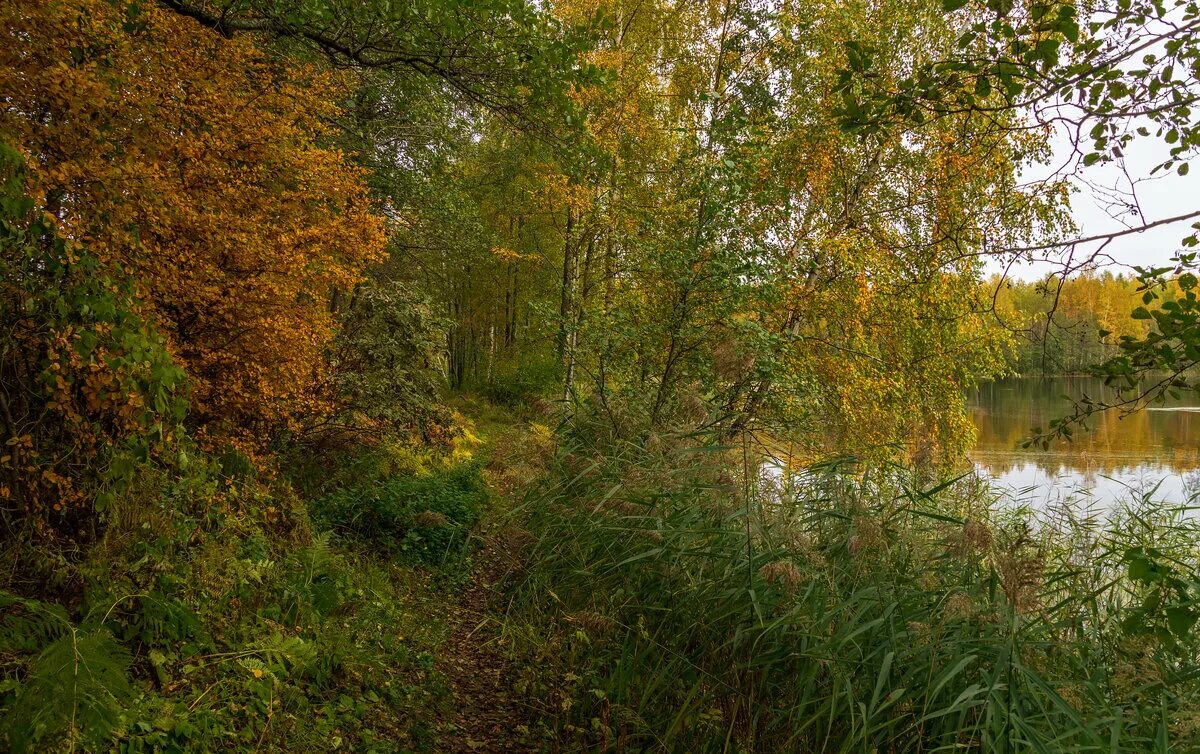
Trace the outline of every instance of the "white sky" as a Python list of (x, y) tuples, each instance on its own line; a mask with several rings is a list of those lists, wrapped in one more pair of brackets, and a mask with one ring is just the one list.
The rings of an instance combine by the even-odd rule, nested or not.
[[(1179, 176), (1173, 168), (1151, 177), (1151, 170), (1169, 157), (1169, 146), (1157, 136), (1154, 124), (1147, 118), (1129, 123), (1129, 129), (1144, 125), (1151, 131), (1148, 137), (1136, 136), (1125, 152), (1124, 166), (1108, 163), (1078, 170), (1081, 180), (1075, 180), (1077, 190), (1072, 198), (1072, 214), (1078, 228), (1077, 239), (1121, 230), (1200, 210), (1200, 164), (1186, 176)], [(1103, 250), (1111, 259), (1113, 270), (1131, 272), (1129, 267), (1165, 264), (1181, 249), (1181, 240), (1193, 232), (1191, 225), (1196, 219), (1162, 226), (1112, 240)], [(1052, 141), (1054, 157), (1039, 175), (1030, 169), (1028, 178), (1034, 179), (1072, 162), (1073, 147), (1066, 127), (1061, 124)], [(1115, 212), (1106, 207), (1106, 201), (1098, 187), (1116, 188), (1128, 196), (1135, 196), (1141, 215)], [(1012, 275), (1025, 280), (1039, 278), (1054, 268), (1052, 264), (1034, 264), (1012, 269)], [(1183, 2), (1176, 2), (1158, 29), (1163, 32), (1172, 29), (1184, 7)], [(1099, 248), (1101, 242), (1078, 246), (1076, 258), (1082, 258)], [(1082, 125), (1081, 149), (1087, 150), (1091, 142), (1086, 137), (1092, 123)], [(1163, 56), (1166, 47), (1157, 44), (1144, 51)], [(1063, 115), (1080, 116), (1079, 111), (1064, 106)], [(998, 272), (1001, 268), (989, 261), (988, 272)]]
[[(1185, 177), (1173, 172), (1161, 171), (1150, 179), (1151, 169), (1167, 158), (1169, 147), (1153, 136), (1137, 137), (1126, 152), (1125, 167), (1110, 163), (1082, 169), (1080, 179), (1074, 180), (1077, 190), (1072, 199), (1072, 214), (1079, 229), (1077, 236), (1081, 238), (1120, 230), (1195, 211), (1200, 208), (1200, 166)], [(1127, 266), (1164, 264), (1181, 248), (1180, 240), (1192, 232), (1190, 225), (1196, 220), (1162, 226), (1113, 240), (1104, 251), (1114, 262), (1113, 271), (1129, 271)], [(1102, 189), (1116, 187), (1127, 199), (1130, 195), (1130, 176), (1136, 182), (1134, 195), (1143, 216), (1107, 209)], [(1049, 262), (1017, 265), (1010, 271), (1013, 276), (1025, 280), (1035, 279), (1055, 269)], [(1072, 147), (1065, 133), (1055, 139), (1055, 158), (1047, 168), (1047, 173), (1070, 158)], [(1100, 242), (1079, 246), (1076, 258), (1082, 258), (1099, 247)], [(1001, 267), (993, 261), (989, 261), (988, 272), (998, 272)]]

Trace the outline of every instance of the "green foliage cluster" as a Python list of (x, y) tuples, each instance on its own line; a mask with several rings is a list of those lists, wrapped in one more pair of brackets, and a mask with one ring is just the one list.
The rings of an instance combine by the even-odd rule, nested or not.
[(488, 495), (477, 463), (471, 462), (421, 476), (398, 477), (378, 485), (349, 487), (333, 492), (314, 501), (312, 505), (313, 520), (317, 525), (351, 536), (385, 552), (410, 555), (424, 562), (444, 561), (462, 553), (470, 527), (477, 523)]
[[(220, 464), (199, 454), (183, 472), (141, 467), (110, 508), (105, 536), (81, 563), (64, 565), (71, 602), (0, 592), (0, 747), (16, 751), (109, 750), (124, 752), (219, 751), (317, 751), (332, 745), (377, 752), (406, 751), (428, 746), (445, 691), (433, 663), (443, 629), (427, 617), (442, 588), (429, 573), (380, 559), (376, 553), (347, 546), (330, 534), (309, 535), (304, 504), (284, 485), (226, 473)], [(5, 557), (34, 562), (52, 557), (53, 551), (24, 548)], [(10, 590), (39, 582), (26, 565), (27, 581), (11, 584)]]
[(1141, 304), (1132, 311), (1132, 318), (1148, 323), (1147, 331), (1141, 336), (1122, 335), (1118, 341), (1119, 352), (1096, 368), (1096, 372), (1105, 376), (1123, 389), (1133, 389), (1138, 375), (1159, 370), (1171, 375), (1163, 386), (1169, 388), (1195, 387), (1188, 374), (1200, 361), (1200, 302), (1197, 291), (1199, 283), (1195, 270), (1199, 267), (1195, 251), (1178, 254), (1172, 266), (1139, 268), (1137, 278)]
[[(743, 448), (695, 447), (695, 438), (663, 438), (653, 452), (638, 444), (612, 445), (602, 458), (564, 448), (555, 485), (531, 501), (532, 570), (517, 586), (517, 612), (530, 623), (521, 643), (533, 668), (522, 687), (546, 703), (539, 709), (560, 740), (582, 748), (695, 751), (1190, 751), (1199, 746), (1200, 644), (1190, 627), (1200, 567), (1193, 544), (1200, 528), (1184, 511), (1166, 509), (1149, 499), (1135, 501), (1110, 521), (1071, 519), (1043, 527), (1030, 512), (994, 510), (987, 493), (961, 480), (922, 490), (907, 470), (828, 466), (779, 487), (736, 471)], [(546, 633), (547, 615), (558, 625)]]
[(580, 62), (575, 55), (587, 46), (587, 24), (571, 28), (538, 5), (521, 0), (420, 0), (404, 3), (370, 0), (349, 7), (327, 2), (293, 2), (282, 0), (242, 0), (213, 8), (208, 3), (185, 0), (171, 0), (165, 5), (223, 34), (231, 35), (240, 31), (266, 31), (292, 42), (293, 52), (325, 54), (337, 64), (385, 70), (396, 80), (424, 79), (454, 93), (463, 104), (486, 107), (517, 120), (545, 107), (568, 119), (578, 118), (566, 83), (586, 84), (601, 77), (594, 67)]
[(546, 395), (553, 394), (561, 377), (560, 365), (549, 358), (527, 358), (523, 362), (513, 365), (507, 365), (478, 387), (479, 392), (493, 403), (510, 408), (520, 408), (530, 405)]
[(432, 304), (415, 288), (399, 281), (367, 283), (358, 288), (340, 316), (340, 328), (328, 356), (335, 384), (330, 387), (338, 410), (332, 421), (321, 421), (303, 433), (306, 446), (337, 446), (347, 435), (356, 440), (363, 429), (377, 436), (406, 430), (433, 444), (451, 431), (449, 414), (435, 398), (441, 386), (437, 367), (444, 338), (445, 323), (434, 314)]
[[(1194, 32), (1200, 9), (1185, 0), (1125, 0), (1084, 13), (1071, 2), (1043, 2), (1021, 5), (1005, 0), (942, 0), (947, 19), (962, 31), (954, 46), (939, 58), (918, 63), (907, 77), (892, 82), (872, 64), (879, 50), (853, 41), (846, 44), (848, 65), (839, 75), (839, 91), (844, 99), (838, 111), (844, 128), (874, 137), (900, 122), (921, 123), (964, 112), (1026, 111), (1042, 123), (1065, 117), (1073, 125), (1082, 167), (1121, 160), (1136, 138), (1159, 139), (1169, 155), (1151, 171), (1172, 170), (1186, 176), (1189, 158), (1200, 144), (1200, 136), (1190, 105), (1195, 93), (1195, 70), (1200, 51)], [(1160, 22), (1165, 31), (1149, 32)]]

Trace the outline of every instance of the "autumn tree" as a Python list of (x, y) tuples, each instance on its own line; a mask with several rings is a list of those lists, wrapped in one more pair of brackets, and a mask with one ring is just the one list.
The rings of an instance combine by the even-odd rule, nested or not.
[(839, 127), (839, 67), (846, 39), (865, 34), (889, 54), (876, 65), (898, 77), (916, 58), (953, 47), (954, 35), (935, 9), (814, 5), (802, 11), (766, 2), (557, 3), (555, 10), (567, 25), (603, 18), (586, 59), (601, 75), (572, 89), (585, 131), (570, 149), (531, 138), (496, 120), (478, 131), (443, 169), (431, 219), (403, 232), (450, 318), (451, 382), (490, 384), (512, 364), (555, 366), (558, 396), (623, 435), (685, 424), (726, 435), (767, 421), (780, 433), (804, 433), (824, 452), (891, 453), (897, 445), (959, 447), (971, 434), (960, 395), (979, 375), (1003, 371), (1007, 336), (988, 327), (979, 290), (980, 256), (990, 244), (1026, 241), (1062, 214), (1059, 192), (1026, 193), (1015, 184), (1018, 170), (1043, 154), (1044, 140), (1037, 133), (1014, 136), (1003, 121), (965, 114), (868, 144)]
[(895, 6), (809, 6), (802, 11), (769, 3), (717, 2), (705, 4), (607, 5), (603, 10), (613, 21), (597, 55), (613, 70), (614, 89), (588, 93), (590, 122), (606, 157), (593, 163), (590, 213), (585, 213), (581, 266), (586, 270), (594, 226), (593, 291), (581, 336), (579, 371), (591, 379), (591, 399), (643, 406), (651, 426), (673, 416), (728, 432), (768, 420), (780, 431), (804, 433), (828, 451), (887, 452), (896, 445), (958, 447), (971, 433), (961, 405), (961, 391), (980, 375), (1002, 370), (1003, 336), (992, 337), (975, 298), (982, 250), (992, 241), (1028, 239), (1060, 209), (1057, 195), (1024, 193), (1015, 185), (1019, 167), (1038, 157), (1043, 144), (1036, 135), (1015, 138), (999, 121), (966, 115), (866, 144), (838, 127), (838, 63), (845, 39), (870, 34), (875, 46), (889, 52), (875, 64), (899, 77), (914, 58), (953, 46), (954, 36), (935, 10)]
[(0, 93), (6, 103), (0, 126), (27, 156), (33, 200), (65, 236), (87, 247), (106, 271), (136, 279), (145, 315), (153, 318), (190, 380), (191, 420), (208, 438), (228, 437), (249, 448), (260, 447), (272, 431), (301, 414), (321, 411), (307, 388), (323, 367), (324, 350), (334, 331), (329, 293), (353, 288), (367, 265), (383, 258), (384, 223), (373, 211), (360, 172), (338, 151), (325, 145), (343, 88), (335, 75), (268, 54), (248, 38), (226, 39), (154, 4), (83, 2), (5, 4)]
[(185, 375), (173, 362), (152, 322), (140, 313), (134, 284), (122, 277), (112, 277), (87, 250), (60, 235), (54, 223), (26, 194), (24, 160), (12, 146), (0, 141), (0, 385), (0, 427), (5, 441), (0, 446), (0, 526), (4, 536), (95, 535), (96, 514), (124, 489), (137, 465), (157, 461), (179, 433), (185, 409)]

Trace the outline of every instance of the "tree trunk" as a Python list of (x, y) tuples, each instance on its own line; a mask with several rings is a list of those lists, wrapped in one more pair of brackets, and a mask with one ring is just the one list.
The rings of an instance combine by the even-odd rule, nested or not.
[(559, 363), (565, 364), (567, 340), (568, 321), (572, 306), (574, 278), (574, 260), (572, 232), (574, 225), (574, 217), (569, 203), (566, 210), (566, 221), (564, 237), (563, 269), (562, 276), (560, 304), (560, 324), (557, 341)]
[(566, 357), (566, 370), (564, 384), (564, 400), (570, 400), (574, 394), (574, 381), (576, 354), (578, 346), (579, 334), (584, 321), (587, 300), (590, 290), (590, 272), (595, 243), (594, 237), (590, 237), (584, 259), (580, 282), (579, 296), (575, 306), (576, 311), (573, 324), (568, 335), (568, 345)]

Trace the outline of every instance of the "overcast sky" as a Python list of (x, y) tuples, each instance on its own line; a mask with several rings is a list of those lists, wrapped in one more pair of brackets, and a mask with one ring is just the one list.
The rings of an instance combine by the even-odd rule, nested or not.
[[(1077, 190), (1072, 199), (1072, 213), (1079, 228), (1078, 237), (1087, 237), (1154, 222), (1161, 219), (1200, 210), (1200, 168), (1184, 176), (1162, 170), (1151, 179), (1150, 171), (1168, 156), (1168, 146), (1153, 136), (1137, 138), (1126, 152), (1125, 168), (1129, 176), (1116, 164), (1097, 165), (1080, 171), (1091, 187), (1080, 180), (1075, 181)], [(1115, 261), (1114, 271), (1128, 268), (1120, 266), (1165, 264), (1181, 248), (1180, 240), (1191, 233), (1189, 221), (1159, 227), (1113, 240), (1104, 251)], [(1134, 214), (1111, 216), (1102, 188), (1115, 188), (1129, 198), (1130, 176), (1136, 181), (1135, 197), (1144, 219)], [(1014, 267), (1012, 275), (1024, 279), (1037, 278), (1054, 268), (1043, 263)], [(1047, 170), (1060, 165), (1070, 157), (1072, 146), (1064, 134), (1055, 139), (1055, 159)], [(1099, 242), (1080, 247), (1077, 257), (1082, 257), (1099, 247)], [(989, 271), (998, 271), (997, 265), (990, 265)]]
[[(1076, 180), (1077, 190), (1072, 198), (1072, 214), (1078, 227), (1078, 239), (1147, 224), (1200, 210), (1200, 164), (1186, 176), (1179, 176), (1173, 168), (1151, 177), (1151, 170), (1169, 157), (1169, 146), (1155, 135), (1156, 128), (1147, 118), (1127, 124), (1130, 129), (1143, 125), (1150, 130), (1150, 137), (1136, 137), (1125, 151), (1124, 166), (1110, 163), (1079, 170), (1080, 177), (1092, 186)], [(1165, 264), (1181, 249), (1181, 240), (1192, 233), (1191, 220), (1162, 226), (1112, 240), (1103, 251), (1112, 258), (1113, 269), (1129, 272), (1133, 265), (1147, 266)], [(1039, 172), (1029, 169), (1026, 180), (1042, 177), (1072, 160), (1073, 149), (1066, 127), (1060, 124), (1054, 139), (1054, 159)], [(1101, 187), (1115, 188), (1129, 197), (1131, 178), (1140, 215), (1115, 213), (1108, 208)], [(1011, 274), (1024, 279), (1039, 278), (1054, 268), (1048, 264), (1033, 264), (1014, 269)], [(1076, 258), (1083, 258), (1100, 247), (1100, 242), (1078, 246)], [(1082, 148), (1087, 149), (1091, 141), (1085, 137), (1092, 123), (1082, 125)], [(1145, 50), (1162, 56), (1166, 49), (1159, 43)], [(1168, 12), (1168, 21), (1184, 10), (1180, 4)], [(1079, 117), (1079, 111), (1064, 106), (1063, 115)], [(1000, 265), (989, 265), (989, 272), (1000, 272)], [(1174, 27), (1169, 24), (1158, 29), (1164, 31)]]

